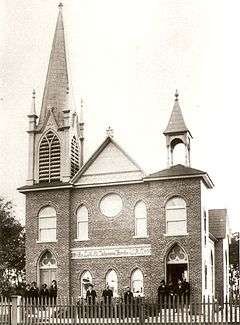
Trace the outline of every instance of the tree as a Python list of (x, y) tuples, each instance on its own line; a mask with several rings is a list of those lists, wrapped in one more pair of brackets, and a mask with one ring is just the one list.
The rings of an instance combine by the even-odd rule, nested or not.
[(239, 292), (240, 276), (239, 261), (240, 255), (239, 257), (240, 250), (239, 252), (240, 236), (240, 232), (236, 232), (232, 234), (232, 236), (231, 243), (229, 249), (230, 279), (230, 283), (232, 294), (234, 298), (235, 299), (239, 299)]
[(12, 203), (1, 198), (0, 199), (0, 294), (7, 295), (14, 291), (24, 279), (25, 275), (25, 235), (24, 228), (16, 218), (13, 209)]

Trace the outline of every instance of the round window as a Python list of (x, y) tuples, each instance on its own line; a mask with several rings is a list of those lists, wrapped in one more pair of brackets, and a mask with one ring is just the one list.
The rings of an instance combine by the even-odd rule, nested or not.
[(114, 217), (119, 213), (121, 212), (123, 204), (122, 201), (121, 197), (117, 194), (111, 193), (112, 194), (108, 194), (101, 199), (100, 205), (100, 209), (103, 214), (108, 217)]

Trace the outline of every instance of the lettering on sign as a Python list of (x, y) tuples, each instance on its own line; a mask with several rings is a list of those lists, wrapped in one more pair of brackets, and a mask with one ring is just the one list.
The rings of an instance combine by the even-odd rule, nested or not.
[(104, 258), (117, 257), (138, 256), (150, 256), (151, 254), (151, 245), (147, 244), (141, 244), (143, 245), (139, 245), (117, 246), (111, 246), (97, 247), (93, 247), (75, 248), (71, 249), (72, 257), (72, 259), (85, 259)]

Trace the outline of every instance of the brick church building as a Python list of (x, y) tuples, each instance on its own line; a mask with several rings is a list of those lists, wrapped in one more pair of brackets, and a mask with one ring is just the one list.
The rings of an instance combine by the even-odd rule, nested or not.
[[(28, 282), (37, 281), (38, 285), (45, 283), (50, 284), (53, 278), (57, 280), (59, 295), (84, 296), (87, 283), (93, 283), (99, 296), (107, 283), (112, 287), (115, 296), (121, 295), (126, 286), (130, 286), (135, 295), (156, 297), (158, 287), (162, 279), (175, 282), (179, 279), (185, 279), (190, 283), (192, 295), (199, 299), (209, 295), (221, 300), (228, 294), (228, 267), (229, 259), (228, 246), (229, 234), (226, 210), (208, 210), (207, 201), (208, 191), (214, 187), (212, 181), (207, 173), (190, 167), (190, 151), (191, 133), (184, 121), (178, 98), (177, 92), (168, 125), (163, 133), (166, 139), (166, 148), (168, 155), (168, 167), (149, 175), (144, 172), (115, 140), (109, 128), (108, 134), (101, 145), (85, 163), (84, 158), (84, 124), (82, 116), (78, 117), (72, 102), (66, 54), (62, 10), (60, 3), (59, 11), (48, 68), (40, 115), (36, 115), (34, 91), (29, 119), (29, 140), (28, 177), (26, 185), (18, 190), (26, 195), (26, 269)], [(185, 164), (174, 165), (173, 152), (178, 143), (184, 144), (186, 160)]]

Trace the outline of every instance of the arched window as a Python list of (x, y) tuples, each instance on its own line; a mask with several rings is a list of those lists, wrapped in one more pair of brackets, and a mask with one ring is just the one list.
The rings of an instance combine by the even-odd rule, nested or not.
[(39, 182), (50, 182), (59, 181), (60, 179), (60, 142), (57, 136), (51, 131), (49, 131), (42, 139), (40, 144), (39, 153)]
[(108, 285), (113, 292), (113, 297), (119, 296), (118, 295), (118, 280), (116, 272), (113, 270), (111, 270), (107, 273), (106, 278), (106, 285)]
[(187, 220), (186, 207), (186, 203), (182, 198), (178, 197), (174, 197), (169, 200), (166, 205), (166, 233), (172, 235), (183, 235), (187, 233)]
[(78, 172), (79, 168), (79, 149), (76, 138), (74, 135), (71, 142), (71, 177), (72, 177)]
[(143, 282), (143, 274), (141, 270), (139, 269), (137, 269), (133, 271), (131, 278), (131, 289), (135, 297), (136, 296), (143, 296), (144, 291)]
[(86, 207), (85, 206), (81, 206), (77, 211), (77, 239), (82, 240), (87, 240), (88, 238), (88, 211)]
[(135, 214), (135, 236), (138, 237), (146, 237), (147, 235), (147, 211), (145, 203), (142, 201), (140, 201), (136, 204), (134, 212)]
[(39, 213), (39, 241), (46, 242), (56, 241), (56, 223), (57, 222), (56, 217), (56, 212), (54, 208), (49, 206), (48, 207), (42, 208)]
[(46, 251), (41, 257), (39, 263), (40, 285), (45, 284), (46, 284), (49, 286), (50, 286), (53, 280), (57, 280), (57, 263), (55, 258), (50, 251)]
[(90, 272), (89, 271), (85, 271), (81, 276), (80, 280), (81, 296), (81, 297), (86, 298), (86, 292), (90, 284), (92, 284), (92, 276)]

